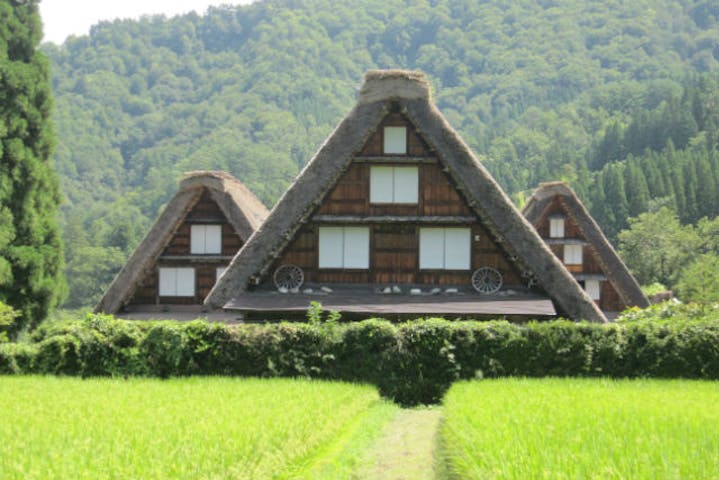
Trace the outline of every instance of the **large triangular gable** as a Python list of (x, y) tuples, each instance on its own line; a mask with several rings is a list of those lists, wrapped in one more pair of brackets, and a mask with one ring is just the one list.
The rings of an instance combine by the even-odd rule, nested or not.
[(206, 299), (206, 304), (216, 308), (221, 307), (233, 297), (267, 274), (268, 268), (318, 207), (352, 162), (355, 155), (363, 148), (382, 120), (392, 111), (397, 110), (413, 124), (417, 131), (433, 151), (471, 208), (481, 221), (503, 245), (513, 261), (529, 274), (545, 290), (562, 312), (574, 319), (606, 321), (602, 314), (544, 243), (432, 103), (426, 78), (421, 72), (393, 71), (369, 71), (366, 76), (356, 105), (328, 138), (276, 205), (266, 221), (233, 260), (230, 266)]
[(540, 184), (533, 194), (523, 211), (526, 218), (536, 227), (542, 220), (546, 220), (550, 210), (559, 199), (559, 207), (569, 220), (573, 222), (596, 254), (599, 265), (621, 299), (625, 306), (637, 306), (643, 308), (649, 305), (649, 301), (643, 293), (638, 283), (605, 236), (601, 229), (573, 190), (565, 182), (550, 182)]
[(97, 312), (115, 313), (130, 299), (141, 281), (153, 268), (159, 256), (187, 216), (203, 195), (208, 193), (242, 241), (247, 241), (268, 215), (266, 207), (239, 181), (225, 172), (204, 171), (186, 173), (178, 191), (168, 203), (158, 218), (113, 281), (96, 307)]

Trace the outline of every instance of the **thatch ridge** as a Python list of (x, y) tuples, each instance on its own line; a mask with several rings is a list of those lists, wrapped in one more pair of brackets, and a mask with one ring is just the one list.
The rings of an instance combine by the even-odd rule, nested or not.
[(555, 197), (561, 196), (568, 210), (568, 214), (577, 224), (582, 232), (599, 256), (599, 261), (606, 276), (613, 284), (621, 298), (627, 305), (644, 308), (649, 305), (649, 301), (642, 291), (638, 283), (604, 234), (599, 226), (574, 191), (566, 182), (560, 181), (540, 183), (525, 207), (523, 213), (530, 223), (534, 224), (540, 219)]
[[(294, 233), (318, 205), (347, 167), (388, 110), (390, 101), (398, 103), (401, 110), (413, 122), (444, 165), (480, 219), (492, 226), (511, 254), (524, 260), (519, 262), (535, 277), (564, 313), (575, 319), (605, 322), (606, 318), (558, 260), (473, 154), (469, 148), (431, 102), (426, 77), (420, 72), (391, 71), (385, 72), (372, 71), (367, 74), (357, 104), (328, 138), (277, 204), (264, 224), (234, 258), (230, 266), (206, 299), (206, 304), (220, 308), (236, 293), (244, 291), (256, 275), (262, 275), (271, 261), (279, 255)], [(394, 90), (402, 85), (409, 86), (409, 94)], [(394, 85), (384, 84), (386, 80), (398, 82)]]
[(259, 227), (270, 213), (263, 203), (241, 182), (229, 173), (222, 171), (192, 171), (185, 173), (180, 183), (180, 190), (185, 190), (204, 187), (209, 189), (214, 199), (218, 204), (225, 215), (243, 240), (248, 239)]
[(385, 101), (389, 99), (412, 99), (419, 98), (431, 100), (430, 86), (424, 73), (416, 71), (400, 70), (370, 70), (365, 73), (364, 81), (359, 93), (358, 100), (359, 104), (371, 103), (379, 101)]
[(134, 293), (138, 283), (149, 269), (153, 266), (169, 240), (201, 197), (203, 190), (207, 189), (234, 229), (243, 241), (247, 241), (268, 214), (266, 207), (238, 180), (228, 173), (219, 171), (194, 171), (185, 173), (180, 183), (178, 191), (168, 203), (121, 270), (116, 276), (95, 308), (96, 312), (116, 313), (121, 307)]

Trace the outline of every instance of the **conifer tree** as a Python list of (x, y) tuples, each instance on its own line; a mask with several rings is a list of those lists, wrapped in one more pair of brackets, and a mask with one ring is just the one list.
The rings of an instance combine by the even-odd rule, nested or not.
[(24, 327), (36, 325), (61, 298), (64, 292), (61, 244), (56, 221), (57, 206), (60, 200), (59, 185), (50, 160), (54, 137), (49, 119), (51, 107), (51, 91), (49, 79), (49, 62), (37, 48), (42, 36), (37, 0), (0, 0), (0, 300), (15, 308), (19, 315), (9, 333), (15, 333)]
[(638, 160), (631, 156), (627, 160), (626, 167), (624, 171), (625, 179), (625, 189), (629, 213), (631, 216), (635, 216), (646, 211), (649, 200), (649, 191), (645, 175), (642, 171)]
[(701, 152), (694, 155), (694, 165), (696, 170), (697, 186), (697, 219), (704, 217), (710, 218), (715, 216), (719, 213), (717, 205), (717, 186), (715, 182), (707, 152)]

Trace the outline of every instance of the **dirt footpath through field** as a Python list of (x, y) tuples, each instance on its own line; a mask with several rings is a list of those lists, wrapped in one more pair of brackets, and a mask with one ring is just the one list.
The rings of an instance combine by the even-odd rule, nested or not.
[(363, 473), (362, 478), (369, 480), (379, 479), (386, 480), (431, 480), (435, 479), (434, 470), (434, 456), (435, 438), (442, 410), (438, 408), (430, 409), (406, 409), (399, 412), (396, 417), (385, 429), (372, 451), (371, 460)]

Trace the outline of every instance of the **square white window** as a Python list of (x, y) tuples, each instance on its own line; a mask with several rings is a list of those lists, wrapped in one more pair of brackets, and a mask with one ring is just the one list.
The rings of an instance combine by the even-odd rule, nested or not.
[(370, 203), (397, 203), (414, 204), (418, 203), (419, 180), (418, 167), (414, 166), (400, 166), (396, 167), (390, 166), (372, 166), (370, 169)]
[(218, 281), (227, 268), (228, 267), (224, 266), (222, 267), (217, 267), (216, 270), (216, 282)]
[(471, 265), (471, 232), (469, 228), (420, 228), (420, 269), (469, 270)]
[(565, 235), (565, 220), (562, 218), (550, 218), (550, 238), (563, 238)]
[(580, 244), (571, 244), (567, 245), (564, 245), (564, 263), (568, 265), (581, 265), (583, 262), (583, 246)]
[(384, 127), (384, 139), (383, 152), (386, 154), (407, 154), (407, 132), (406, 127)]
[(319, 268), (336, 268), (365, 269), (369, 268), (369, 227), (319, 227)]
[(595, 301), (600, 300), (600, 282), (597, 280), (585, 280), (585, 289), (590, 298)]
[(195, 295), (195, 270), (192, 268), (169, 268), (161, 267), (159, 270), (159, 296), (182, 297), (191, 297)]
[(192, 225), (191, 229), (190, 250), (191, 254), (220, 254), (222, 245), (222, 230), (221, 225)]

